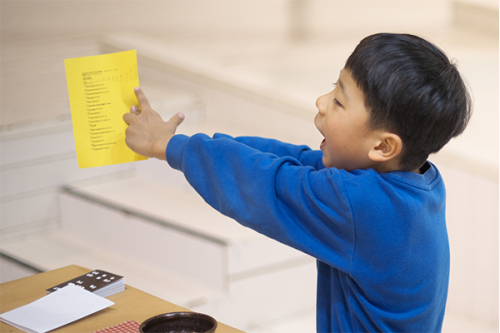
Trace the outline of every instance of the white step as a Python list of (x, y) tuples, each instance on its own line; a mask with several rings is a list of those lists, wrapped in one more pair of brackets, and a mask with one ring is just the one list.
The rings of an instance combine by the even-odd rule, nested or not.
[[(210, 207), (189, 188), (167, 186), (166, 181), (137, 176), (132, 178), (77, 188), (68, 188), (61, 196), (61, 213), (63, 229), (99, 244), (110, 251), (115, 251), (132, 260), (139, 260), (148, 264), (166, 268), (219, 291), (225, 297), (214, 297), (208, 302), (200, 302), (198, 309), (211, 314), (236, 327), (242, 327), (279, 318), (315, 306), (315, 259), (263, 236), (222, 215)], [(164, 171), (179, 184), (183, 181), (182, 175), (172, 170), (163, 162)], [(119, 229), (121, 237), (113, 237)], [(285, 296), (295, 293), (293, 300)], [(249, 308), (253, 311), (244, 311)]]
[(15, 239), (1, 244), (0, 251), (43, 270), (52, 269), (71, 264), (78, 264), (93, 269), (104, 268), (125, 276), (128, 283), (157, 296), (186, 307), (209, 314), (235, 327), (244, 328), (271, 321), (315, 308), (316, 263), (313, 258), (265, 237), (216, 212), (190, 189), (180, 173), (172, 170), (164, 163), (150, 160), (143, 163), (164, 168), (165, 179), (155, 179), (139, 176), (79, 187), (67, 185), (60, 195), (61, 231), (24, 239)]
[(133, 49), (137, 49), (140, 76), (155, 76), (159, 74), (170, 78), (176, 85), (202, 90), (208, 88), (269, 106), (280, 109), (285, 109), (292, 114), (301, 116), (309, 110), (311, 106), (310, 100), (302, 98), (302, 94), (294, 91), (290, 99), (290, 93), (266, 77), (247, 69), (237, 69), (231, 70), (224, 66), (204, 57), (200, 54), (195, 54), (175, 45), (169, 45), (162, 43), (160, 39), (137, 33), (128, 32), (119, 34), (108, 34), (101, 37), (101, 48), (104, 53), (116, 52)]
[[(52, 228), (58, 224), (59, 218), (58, 193), (62, 185), (79, 181), (84, 182), (97, 182), (124, 177), (130, 177), (136, 166), (132, 163), (113, 165), (96, 168), (78, 169), (71, 116), (6, 127), (2, 127), (0, 134), (0, 185), (1, 189), (0, 212), (0, 236), (1, 240)], [(204, 117), (204, 103), (196, 91), (179, 89), (146, 77), (141, 77), (141, 83), (151, 99), (151, 104), (166, 118), (178, 111), (183, 111), (191, 124), (198, 124)]]
[(156, 266), (140, 260), (133, 260), (117, 252), (107, 251), (93, 242), (70, 233), (58, 231), (15, 239), (11, 239), (2, 242), (1, 252), (41, 271), (46, 271), (74, 264), (92, 269), (103, 269), (124, 276), (126, 283), (144, 291), (174, 303), (188, 308), (197, 305), (206, 303), (216, 295), (217, 291), (179, 274), (163, 267)]
[[(61, 195), (61, 215), (63, 229), (125, 253), (143, 258), (148, 256), (151, 262), (169, 266), (189, 276), (203, 279), (203, 282), (220, 289), (227, 289), (227, 284), (233, 275), (240, 275), (252, 270), (285, 261), (307, 259), (304, 254), (278, 243), (242, 226), (211, 208), (196, 194), (191, 190), (169, 186), (159, 180), (138, 176), (89, 186), (76, 188), (67, 187)], [(180, 173), (172, 170), (163, 162), (165, 173), (171, 173), (171, 177), (179, 178), (178, 183), (184, 180)], [(118, 230), (122, 235), (119, 239), (112, 237)], [(180, 261), (175, 257), (181, 253), (184, 259)], [(199, 253), (204, 253), (208, 258), (199, 257)], [(192, 267), (185, 262), (198, 263)], [(213, 253), (214, 258), (208, 256)]]

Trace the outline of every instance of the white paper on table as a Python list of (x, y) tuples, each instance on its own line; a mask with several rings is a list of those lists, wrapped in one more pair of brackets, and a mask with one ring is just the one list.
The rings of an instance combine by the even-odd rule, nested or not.
[(0, 320), (10, 325), (18, 328), (27, 332), (43, 333), (57, 328), (72, 322), (110, 306), (115, 303), (105, 298), (96, 295), (91, 292), (84, 289), (73, 284), (71, 284), (33, 302), (10, 311), (0, 314)]

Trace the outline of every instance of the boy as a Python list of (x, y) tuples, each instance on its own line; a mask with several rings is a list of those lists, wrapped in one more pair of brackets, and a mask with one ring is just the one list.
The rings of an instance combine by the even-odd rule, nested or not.
[(244, 225), (317, 258), (317, 332), (437, 332), (441, 330), (447, 296), (449, 272), (449, 250), (445, 218), (445, 187), (437, 168), (426, 159), (464, 130), (471, 115), (470, 98), (457, 69), (439, 49), (419, 37), (403, 34), (376, 34), (363, 39), (348, 59), (333, 91), (318, 98), (316, 104), (319, 112), (313, 121), (324, 138), (318, 151), (273, 140), (251, 137), (234, 138), (220, 134), (210, 137), (200, 134), (189, 137), (174, 133), (184, 117), (181, 113), (165, 122), (152, 110), (142, 91), (136, 88), (141, 111), (135, 106), (123, 117), (129, 126), (126, 132), (126, 141), (130, 148), (142, 155), (167, 160), (170, 166), (183, 172), (188, 181), (211, 206)]

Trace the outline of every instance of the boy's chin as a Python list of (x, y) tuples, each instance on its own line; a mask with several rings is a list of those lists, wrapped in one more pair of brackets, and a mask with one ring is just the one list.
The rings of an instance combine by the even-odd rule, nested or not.
[(326, 160), (323, 156), (323, 161), (322, 159), (323, 164), (325, 167), (326, 168), (335, 168), (339, 169), (338, 168), (332, 161)]
[(340, 170), (344, 170), (348, 171), (353, 170), (353, 168), (348, 166), (349, 163), (345, 163), (347, 162), (344, 160), (339, 161), (337, 160), (333, 160), (324, 154), (323, 155), (322, 161), (325, 168), (335, 168)]

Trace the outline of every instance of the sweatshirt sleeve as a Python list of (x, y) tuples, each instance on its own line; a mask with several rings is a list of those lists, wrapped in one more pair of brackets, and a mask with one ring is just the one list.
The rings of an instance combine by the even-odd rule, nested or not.
[[(291, 149), (291, 147), (274, 147), (271, 153), (259, 143), (257, 149), (246, 139), (241, 142), (225, 136), (217, 136), (211, 138), (203, 134), (197, 134), (191, 137), (178, 134), (172, 138), (167, 148), (167, 160), (172, 168), (182, 171), (190, 184), (204, 199), (210, 205), (223, 214), (234, 219), (241, 224), (269, 237), (320, 259), (344, 271), (350, 270), (354, 244), (354, 230), (351, 211), (346, 192), (342, 185), (342, 174), (336, 169), (322, 169), (318, 171), (311, 166), (305, 166), (299, 161), (304, 150), (295, 157), (287, 156), (279, 156), (275, 153)], [(279, 142), (269, 142), (263, 145), (269, 148), (269, 144), (279, 146)]]
[(234, 138), (225, 134), (216, 133), (213, 138), (227, 138), (244, 144), (260, 151), (274, 154), (279, 157), (291, 157), (296, 159), (303, 165), (312, 166), (317, 170), (325, 168), (322, 162), (322, 152), (319, 150), (311, 150), (307, 145), (295, 145), (282, 142), (278, 140), (249, 136), (236, 137)]

